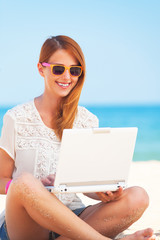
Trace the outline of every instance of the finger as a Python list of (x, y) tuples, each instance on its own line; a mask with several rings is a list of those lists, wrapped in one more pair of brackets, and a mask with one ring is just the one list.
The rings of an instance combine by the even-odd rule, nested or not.
[(123, 192), (123, 188), (121, 187), (117, 187), (119, 188), (115, 191), (112, 191), (112, 193), (114, 193)]
[(123, 188), (121, 186), (118, 188), (118, 192), (123, 193)]
[(108, 196), (108, 199), (107, 197), (108, 201), (113, 201), (119, 199), (119, 198), (122, 194), (123, 190), (123, 188), (119, 187), (121, 188), (116, 191), (110, 192), (112, 191), (108, 191), (104, 194), (107, 196)]
[(49, 180), (51, 185), (54, 185), (55, 177), (56, 176), (48, 176), (48, 180)]
[(55, 181), (55, 174), (52, 174), (48, 175), (46, 179), (48, 179), (49, 182), (47, 183), (51, 186), (53, 186)]
[(101, 192), (98, 192), (96, 193), (101, 201), (105, 202), (109, 202), (110, 200), (110, 199), (105, 193)]
[(106, 194), (110, 197), (112, 197), (114, 193), (115, 192), (108, 191), (104, 194)]
[(100, 200), (104, 202), (106, 201), (104, 197), (101, 192), (98, 192), (96, 193)]
[(107, 197), (102, 194), (101, 197), (101, 201), (105, 203), (109, 202), (110, 200), (107, 198), (105, 198)]
[(47, 178), (51, 181), (55, 180), (55, 175), (54, 174), (50, 174)]
[(123, 188), (121, 186), (117, 191), (113, 192), (114, 198), (119, 198), (123, 193)]
[(42, 182), (44, 186), (50, 186), (51, 184), (50, 179), (49, 181), (46, 177), (45, 179), (42, 179), (41, 182)]
[(110, 196), (111, 196), (116, 193), (122, 193), (123, 192), (123, 188), (121, 187), (120, 187), (115, 191), (106, 191), (106, 193)]
[(118, 194), (119, 196), (123, 194), (123, 188), (121, 187), (120, 186), (117, 192), (117, 196)]

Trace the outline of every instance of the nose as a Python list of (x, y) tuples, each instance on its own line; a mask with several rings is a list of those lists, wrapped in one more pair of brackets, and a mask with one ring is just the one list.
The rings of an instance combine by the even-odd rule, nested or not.
[(70, 79), (70, 76), (69, 69), (66, 69), (63, 75), (65, 79)]

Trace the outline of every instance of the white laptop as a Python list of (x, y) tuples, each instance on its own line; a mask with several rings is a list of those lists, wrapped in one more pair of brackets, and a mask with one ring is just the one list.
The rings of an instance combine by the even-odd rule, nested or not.
[(137, 128), (132, 128), (108, 128), (74, 129), (65, 129), (63, 132), (59, 161), (58, 163), (54, 187), (47, 187), (52, 193), (78, 193), (93, 192), (116, 191), (121, 185), (124, 189), (127, 184), (130, 166), (132, 161), (135, 145), (137, 133)]

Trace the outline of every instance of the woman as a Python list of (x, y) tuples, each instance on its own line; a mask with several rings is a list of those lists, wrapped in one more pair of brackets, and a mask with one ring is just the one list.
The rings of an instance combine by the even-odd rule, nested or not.
[[(108, 239), (113, 238), (119, 233), (126, 229), (134, 222), (141, 217), (148, 205), (148, 197), (145, 191), (138, 187), (129, 188), (123, 191), (121, 188), (116, 192), (98, 193), (86, 194), (90, 197), (102, 201), (95, 205), (85, 208), (81, 201), (76, 194), (60, 194), (56, 196), (48, 192), (44, 186), (49, 185), (54, 185), (54, 177), (55, 175), (63, 129), (68, 128), (81, 128), (98, 127), (98, 122), (97, 118), (83, 107), (78, 107), (78, 103), (85, 77), (85, 62), (83, 54), (78, 44), (72, 39), (66, 36), (56, 36), (46, 40), (42, 47), (38, 65), (38, 70), (40, 74), (44, 79), (45, 88), (43, 94), (32, 101), (18, 106), (8, 111), (5, 116), (0, 145), (0, 194), (7, 194), (6, 203), (6, 209), (0, 233), (1, 239), (20, 240), (45, 240), (57, 238), (58, 240), (77, 239)], [(152, 229), (146, 229), (129, 236), (124, 239), (154, 239)]]

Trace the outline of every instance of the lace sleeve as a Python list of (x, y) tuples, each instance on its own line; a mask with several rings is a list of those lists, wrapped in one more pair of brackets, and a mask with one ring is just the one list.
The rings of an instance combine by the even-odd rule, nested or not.
[(98, 127), (99, 125), (99, 121), (97, 117), (86, 109), (85, 107), (80, 107), (79, 105), (78, 110), (77, 116), (74, 123), (74, 127), (77, 128), (87, 128)]
[(9, 156), (13, 159), (14, 159), (15, 151), (15, 122), (13, 118), (7, 113), (9, 112), (7, 112), (4, 117), (3, 120), (3, 124), (1, 136), (0, 141), (0, 148), (1, 148), (5, 151), (6, 151)]

